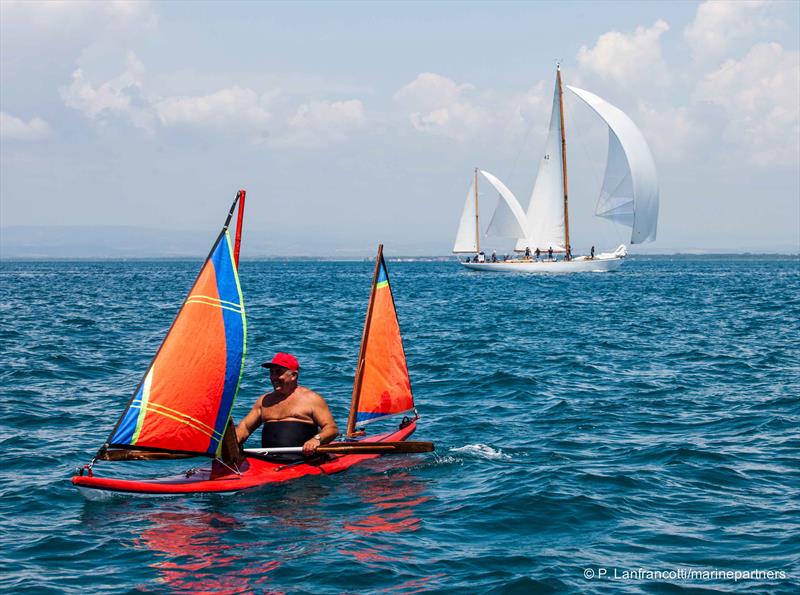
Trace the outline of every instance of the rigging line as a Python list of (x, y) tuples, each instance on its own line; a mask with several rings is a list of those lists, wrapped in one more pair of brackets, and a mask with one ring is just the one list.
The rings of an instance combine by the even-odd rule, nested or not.
[(384, 414), (365, 420), (358, 422), (359, 425), (363, 427), (365, 425), (371, 423), (375, 421), (384, 420), (393, 417), (406, 414), (412, 411), (415, 411), (415, 407), (413, 407), (403, 411), (394, 413)]
[[(602, 188), (602, 180), (597, 169), (596, 164), (589, 153), (585, 140), (585, 135), (575, 135), (573, 132), (573, 138), (575, 138), (581, 148), (589, 166), (590, 171), (596, 183), (598, 188)], [(571, 123), (575, 120), (574, 115), (575, 113), (573, 108), (565, 101), (565, 108), (568, 113)], [(573, 126), (573, 130), (578, 127)], [(574, 145), (575, 140), (571, 141)]]
[[(168, 418), (188, 426), (193, 429), (213, 439), (214, 438), (220, 439), (221, 434), (215, 431), (209, 432), (205, 429), (194, 424), (187, 420), (178, 418), (178, 417), (164, 412), (158, 409), (147, 406), (144, 409), (146, 413), (151, 413), (160, 415)], [(132, 406), (131, 409), (141, 408)], [(131, 446), (135, 446), (133, 443)]]
[(212, 432), (209, 436), (213, 434), (222, 436), (222, 434), (209, 425), (182, 412), (165, 406), (158, 403), (148, 401), (143, 407), (141, 403), (131, 405), (131, 409), (138, 409), (146, 411), (152, 411), (162, 413), (159, 408), (169, 412), (177, 416), (181, 416), (185, 419), (180, 419), (176, 417), (167, 416), (182, 422), (191, 425), (191, 422), (203, 428), (204, 433)]
[(189, 299), (197, 298), (201, 298), (231, 306), (236, 307), (241, 307), (241, 303), (225, 300), (212, 296), (205, 295), (201, 294), (194, 294), (189, 296)]
[(233, 473), (237, 475), (241, 476), (242, 474), (238, 467), (239, 466), (234, 465), (235, 468), (232, 467), (226, 464), (222, 459), (216, 457), (215, 461), (216, 461), (220, 464), (225, 467)]
[(174, 414), (182, 416), (187, 419), (199, 425), (216, 434), (223, 434), (219, 432), (213, 427), (181, 411), (171, 408), (159, 403), (150, 401), (145, 404), (145, 408), (150, 406), (160, 408), (164, 410), (168, 411)]
[(242, 314), (244, 310), (240, 309), (234, 308), (215, 303), (210, 303), (201, 299), (191, 298), (186, 301), (186, 304), (195, 304), (204, 305), (234, 312), (238, 314)]
[[(607, 193), (607, 197), (610, 198), (615, 197), (616, 193), (625, 181), (631, 179), (630, 170), (623, 178), (619, 180), (617, 184)], [(621, 203), (615, 206), (610, 211), (614, 211), (625, 204), (633, 203), (633, 198), (632, 198), (624, 203)], [(603, 198), (602, 188), (600, 198), (598, 201), (598, 208), (595, 209), (597, 215), (599, 213), (599, 200)], [(603, 212), (609, 212), (608, 208)]]
[[(513, 176), (518, 164), (527, 144), (530, 135), (535, 125), (533, 121), (527, 128), (518, 152), (514, 160), (508, 173), (508, 178), (506, 179), (511, 179), (511, 176)], [(522, 103), (520, 103), (519, 108), (522, 108)]]

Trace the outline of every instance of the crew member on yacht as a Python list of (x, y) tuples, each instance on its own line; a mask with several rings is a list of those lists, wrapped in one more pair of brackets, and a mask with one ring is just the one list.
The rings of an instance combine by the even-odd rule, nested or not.
[(311, 455), (320, 445), (331, 441), (338, 435), (339, 431), (327, 404), (321, 395), (305, 387), (298, 385), (299, 363), (293, 355), (286, 353), (277, 353), (270, 362), (266, 362), (261, 366), (269, 369), (271, 383), (274, 390), (259, 397), (251, 410), (236, 427), (236, 437), (239, 444), (243, 444), (256, 429), (263, 424), (262, 437), (262, 448), (302, 446), (304, 455)]

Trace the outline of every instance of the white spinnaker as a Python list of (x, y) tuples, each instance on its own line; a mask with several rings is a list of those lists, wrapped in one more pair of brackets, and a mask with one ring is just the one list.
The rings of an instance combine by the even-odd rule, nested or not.
[(488, 228), (487, 235), (516, 238), (528, 236), (526, 215), (519, 202), (511, 191), (497, 177), (486, 171), (480, 170), (481, 174), (490, 182), (499, 193), (502, 199), (498, 203)]
[(562, 159), (562, 144), (560, 120), (560, 108), (558, 84), (556, 83), (554, 92), (549, 131), (543, 156), (540, 162), (527, 213), (529, 235), (519, 238), (515, 249), (522, 252), (528, 246), (532, 251), (538, 248), (545, 252), (551, 247), (555, 250), (563, 251), (565, 247), (564, 197)]
[(463, 208), (457, 233), (453, 249), (453, 253), (477, 253), (476, 218), (475, 182), (471, 183)]
[(631, 227), (631, 243), (642, 243), (656, 239), (659, 204), (659, 191), (655, 164), (647, 142), (638, 127), (624, 112), (594, 94), (576, 87), (566, 86), (597, 113), (605, 122), (609, 129), (608, 155), (605, 176), (596, 212), (597, 215)]

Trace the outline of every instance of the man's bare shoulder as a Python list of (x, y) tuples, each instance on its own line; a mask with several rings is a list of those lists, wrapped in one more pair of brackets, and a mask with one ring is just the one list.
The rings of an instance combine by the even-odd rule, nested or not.
[(306, 387), (302, 386), (298, 386), (296, 390), (296, 394), (304, 400), (317, 402), (318, 401), (324, 402), (324, 398), (316, 392)]

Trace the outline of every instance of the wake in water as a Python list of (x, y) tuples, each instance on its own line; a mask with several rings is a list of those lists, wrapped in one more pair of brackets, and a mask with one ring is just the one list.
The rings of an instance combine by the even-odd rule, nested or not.
[(497, 460), (509, 461), (513, 458), (499, 449), (496, 449), (488, 445), (477, 443), (479, 444), (468, 444), (461, 447), (451, 448), (449, 452), (457, 453), (464, 455), (470, 458), (480, 459)]

